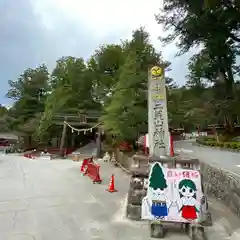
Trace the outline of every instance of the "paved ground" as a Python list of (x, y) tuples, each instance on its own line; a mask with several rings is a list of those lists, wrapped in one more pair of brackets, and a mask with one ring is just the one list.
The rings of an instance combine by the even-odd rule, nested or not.
[[(81, 176), (79, 172), (79, 167), (80, 163), (73, 162), (69, 160), (30, 160), (22, 157), (12, 156), (0, 156), (0, 239), (7, 240), (72, 240), (80, 239), (89, 240), (149, 240), (148, 224), (145, 222), (131, 222), (125, 218), (125, 212), (126, 194), (128, 189), (129, 179), (120, 169), (114, 167), (108, 163), (101, 162), (101, 166), (103, 182), (101, 185), (93, 184), (88, 177)], [(213, 215), (216, 220), (213, 227), (207, 230), (208, 234), (210, 240), (226, 240), (228, 235), (227, 229), (222, 222), (231, 217), (225, 208), (214, 201), (209, 202), (213, 209)], [(106, 190), (109, 178), (113, 172), (116, 177), (116, 186), (119, 192), (110, 194)], [(165, 236), (169, 240), (184, 240), (189, 239), (185, 236), (176, 232)], [(219, 214), (220, 209), (222, 211), (220, 216)], [(233, 217), (233, 222), (236, 221)]]
[(95, 142), (93, 141), (83, 147), (80, 148), (74, 151), (73, 154), (78, 153), (76, 154), (80, 153), (82, 155), (89, 155), (96, 156), (97, 150), (97, 146)]
[(213, 165), (229, 171), (240, 175), (240, 153), (217, 149), (213, 148), (196, 146), (195, 141), (196, 140), (187, 140), (185, 141), (176, 141), (175, 144), (175, 151), (181, 153), (196, 157)]

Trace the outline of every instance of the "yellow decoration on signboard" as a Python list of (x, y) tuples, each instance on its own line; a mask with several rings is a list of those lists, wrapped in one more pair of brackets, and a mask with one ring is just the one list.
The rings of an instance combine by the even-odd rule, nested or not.
[(164, 100), (164, 95), (160, 94), (156, 95), (154, 95), (152, 96), (153, 100)]
[(163, 74), (163, 69), (162, 68), (158, 66), (155, 66), (151, 68), (151, 74), (153, 78), (157, 78), (162, 76)]

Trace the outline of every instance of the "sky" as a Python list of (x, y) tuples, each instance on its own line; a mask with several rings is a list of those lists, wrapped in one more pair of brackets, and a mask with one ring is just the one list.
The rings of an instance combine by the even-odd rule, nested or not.
[(150, 33), (151, 40), (157, 50), (162, 51), (164, 58), (172, 62), (172, 71), (168, 73), (179, 85), (184, 84), (187, 71), (187, 62), (192, 53), (190, 52), (183, 56), (179, 57), (175, 57), (177, 50), (174, 44), (170, 45), (166, 47), (162, 47), (158, 37), (163, 35), (163, 27), (157, 24), (153, 15), (158, 13), (161, 6), (161, 0), (151, 0), (151, 6), (147, 0), (121, 0), (121, 4), (117, 4), (116, 1), (104, 0), (91, 0), (85, 1), (73, 0), (0, 0), (0, 14), (1, 18), (0, 25), (0, 79), (1, 83), (0, 94), (0, 104), (8, 106), (12, 102), (4, 96), (9, 88), (8, 80), (15, 80), (25, 69), (37, 67), (40, 64), (45, 63), (51, 69), (53, 68), (56, 60), (63, 56), (69, 56), (82, 57), (86, 59), (91, 55), (96, 48), (103, 44), (112, 43), (119, 43), (121, 39), (130, 39), (132, 31), (142, 26)]

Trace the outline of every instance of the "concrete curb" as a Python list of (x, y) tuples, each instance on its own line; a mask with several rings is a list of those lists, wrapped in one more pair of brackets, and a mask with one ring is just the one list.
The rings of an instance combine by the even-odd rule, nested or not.
[(240, 178), (240, 174), (234, 172), (230, 170), (223, 168), (219, 166), (217, 166), (212, 163), (206, 162), (206, 160), (205, 160), (201, 157), (194, 155), (196, 154), (190, 153), (192, 154), (185, 153), (181, 155), (184, 157), (191, 157), (195, 158), (199, 160), (201, 164), (204, 164), (212, 167), (213, 168), (217, 169), (221, 171), (229, 174), (230, 175)]
[(113, 162), (114, 166), (115, 164), (120, 167), (120, 169), (126, 173), (126, 174), (131, 175), (131, 171), (124, 167), (123, 166), (123, 165), (118, 162)]

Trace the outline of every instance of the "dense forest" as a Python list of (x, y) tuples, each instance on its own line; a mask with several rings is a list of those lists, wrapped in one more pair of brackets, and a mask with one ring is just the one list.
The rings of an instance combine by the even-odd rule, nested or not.
[[(51, 135), (53, 131), (53, 117), (57, 114), (78, 114), (86, 110), (96, 110), (102, 113), (99, 120), (102, 124), (105, 131), (115, 135), (122, 139), (134, 139), (142, 133), (147, 131), (147, 81), (148, 69), (154, 65), (159, 64), (164, 67), (167, 75), (171, 68), (171, 63), (163, 59), (161, 52), (157, 51), (151, 43), (149, 34), (143, 27), (134, 31), (130, 40), (125, 40), (118, 44), (101, 45), (86, 62), (82, 57), (65, 56), (57, 60), (55, 68), (50, 72), (46, 65), (41, 65), (34, 69), (25, 69), (18, 79), (9, 81), (9, 89), (7, 96), (15, 101), (11, 109), (7, 110), (1, 107), (2, 125), (4, 125), (4, 131), (27, 132), (40, 141), (46, 141)], [(240, 48), (240, 5), (238, 1), (203, 0), (199, 1), (173, 0), (165, 0), (163, 9), (156, 16), (156, 21), (165, 26), (166, 36), (159, 39), (164, 45), (175, 42), (179, 50), (176, 57), (179, 57), (194, 47), (199, 51), (189, 60), (185, 86), (178, 86), (175, 80), (166, 76), (169, 124), (172, 128), (184, 128), (190, 130), (206, 126), (210, 124), (223, 124), (228, 132), (232, 132), (240, 114), (240, 86), (238, 79), (240, 69), (237, 59)]]

